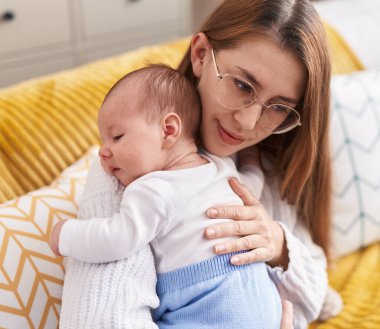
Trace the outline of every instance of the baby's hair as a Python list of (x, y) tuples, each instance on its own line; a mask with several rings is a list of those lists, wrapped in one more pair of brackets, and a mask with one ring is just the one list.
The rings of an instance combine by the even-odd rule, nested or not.
[(171, 112), (178, 114), (182, 122), (183, 130), (184, 135), (197, 140), (201, 116), (201, 105), (199, 95), (195, 86), (182, 73), (163, 64), (155, 64), (131, 72), (127, 74), (114, 84), (105, 97), (105, 101), (116, 90), (125, 87), (125, 83), (135, 83), (139, 91), (139, 109), (145, 112), (148, 121)]

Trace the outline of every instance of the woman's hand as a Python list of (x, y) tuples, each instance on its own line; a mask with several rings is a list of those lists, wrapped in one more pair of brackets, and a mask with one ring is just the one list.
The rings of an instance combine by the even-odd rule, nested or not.
[(262, 204), (254, 197), (251, 194), (246, 187), (242, 185), (235, 179), (231, 178), (229, 183), (234, 192), (242, 199), (244, 206), (219, 206), (208, 209), (207, 214), (209, 218), (229, 218), (235, 220), (212, 226), (205, 230), (205, 238), (212, 239), (233, 236), (240, 236), (241, 238), (228, 241), (227, 243), (222, 244), (218, 244), (214, 247), (217, 254), (225, 254), (238, 251), (251, 250), (247, 252), (231, 257), (231, 263), (235, 265), (241, 265), (254, 262), (266, 262), (271, 266), (283, 266), (286, 270), (289, 260), (284, 237), (284, 233), (280, 225), (270, 218)]

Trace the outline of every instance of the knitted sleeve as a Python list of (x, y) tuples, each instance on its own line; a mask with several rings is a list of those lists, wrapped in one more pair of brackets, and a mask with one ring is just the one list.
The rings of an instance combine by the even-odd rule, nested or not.
[[(151, 310), (158, 306), (158, 299), (155, 292), (156, 276), (153, 258), (150, 247), (146, 246), (143, 250), (126, 259), (105, 264), (91, 264), (67, 258), (66, 271), (63, 290), (60, 323), (60, 329), (88, 329), (97, 328), (101, 329), (112, 328), (118, 329), (127, 328), (135, 328), (158, 329), (151, 318)], [(79, 218), (104, 217), (109, 217), (119, 210), (123, 191), (116, 180), (106, 175), (101, 166), (99, 159), (96, 159), (90, 169), (79, 210)]]
[(282, 299), (288, 300), (293, 303), (294, 319), (294, 325), (295, 329), (302, 329), (307, 328), (309, 323), (318, 318), (328, 289), (328, 282), (326, 266), (326, 259), (323, 250), (312, 241), (310, 234), (302, 222), (297, 217), (296, 209), (280, 198), (278, 190), (278, 185), (272, 181), (271, 184), (265, 184), (263, 192), (262, 202), (266, 208), (271, 217), (278, 221), (283, 228), (290, 261), (285, 271), (280, 267), (272, 268), (268, 266), (268, 270), (271, 277), (277, 287)]
[(306, 329), (309, 323), (317, 319), (320, 313), (328, 288), (328, 282), (325, 258), (321, 249), (310, 241), (308, 240), (306, 231), (302, 232), (298, 231), (292, 233), (284, 224), (280, 222), (283, 228), (288, 249), (290, 262), (286, 271), (281, 268), (269, 268), (269, 273), (278, 288), (281, 298), (292, 302), (294, 314), (294, 325), (295, 329)]

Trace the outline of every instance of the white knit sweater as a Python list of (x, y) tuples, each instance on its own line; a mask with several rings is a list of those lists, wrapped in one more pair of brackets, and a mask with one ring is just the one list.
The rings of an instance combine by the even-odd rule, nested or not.
[[(158, 308), (159, 302), (155, 291), (156, 281), (156, 275), (153, 257), (150, 247), (148, 246), (139, 252), (124, 260), (103, 264), (92, 264), (82, 262), (69, 258), (65, 264), (66, 270), (62, 299), (60, 323), (60, 329), (121, 329), (132, 328), (147, 329), (158, 328), (152, 320), (150, 309)], [(97, 217), (106, 218), (119, 211), (123, 191), (116, 180), (106, 175), (97, 158), (91, 166), (82, 199), (79, 208), (78, 219)]]

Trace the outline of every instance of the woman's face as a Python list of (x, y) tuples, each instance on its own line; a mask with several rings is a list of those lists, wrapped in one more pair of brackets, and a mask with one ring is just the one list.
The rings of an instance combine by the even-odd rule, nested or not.
[[(192, 56), (193, 70), (199, 81), (198, 87), (202, 102), (202, 111), (201, 134), (204, 146), (209, 152), (219, 156), (228, 156), (249, 146), (255, 145), (272, 134), (262, 128), (262, 124), (258, 123), (263, 109), (262, 103), (256, 102), (244, 109), (238, 110), (232, 110), (221, 105), (218, 98), (216, 85), (219, 79), (216, 74), (211, 53), (211, 49), (204, 34), (204, 38), (194, 39), (192, 46)], [(227, 73), (238, 75), (251, 83), (256, 90), (258, 98), (267, 105), (274, 104), (283, 104), (295, 108), (303, 96), (306, 80), (306, 72), (303, 66), (293, 54), (280, 48), (274, 41), (264, 38), (242, 42), (237, 48), (221, 50), (214, 53), (219, 71), (222, 75)], [(202, 46), (203, 41), (203, 52), (196, 48)]]

